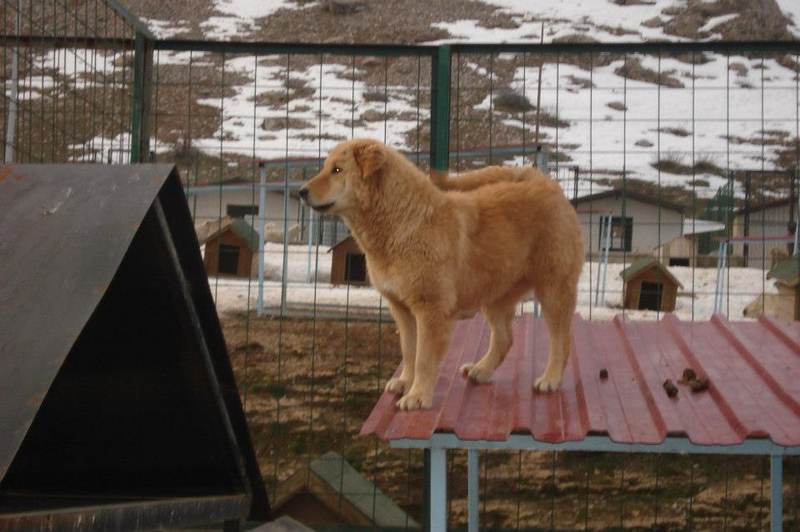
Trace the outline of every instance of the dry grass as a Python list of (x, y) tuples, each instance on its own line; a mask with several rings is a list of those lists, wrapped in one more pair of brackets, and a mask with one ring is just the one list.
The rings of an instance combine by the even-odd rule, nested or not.
[(623, 102), (617, 101), (612, 101), (614, 102), (609, 102), (605, 105), (610, 108), (614, 110), (624, 112), (622, 111), (627, 111), (627, 108)]
[(615, 69), (615, 74), (627, 78), (646, 82), (673, 88), (680, 88), (684, 87), (684, 83), (665, 72), (658, 72), (643, 66), (638, 58), (630, 58), (626, 57), (625, 63), (621, 66)]
[(685, 155), (678, 153), (668, 153), (662, 155), (661, 158), (651, 164), (652, 167), (660, 171), (673, 174), (684, 175), (690, 175), (702, 173), (708, 173), (725, 177), (726, 172), (715, 163), (715, 159), (712, 156), (700, 154), (695, 157), (693, 162)]

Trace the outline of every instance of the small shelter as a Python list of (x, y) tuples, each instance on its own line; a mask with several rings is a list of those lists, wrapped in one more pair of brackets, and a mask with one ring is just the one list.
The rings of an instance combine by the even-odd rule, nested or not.
[(331, 273), (331, 284), (336, 285), (340, 285), (344, 284), (368, 286), (370, 284), (367, 269), (365, 256), (358, 244), (352, 236), (347, 236), (331, 247), (328, 251), (332, 254)]
[[(240, 178), (227, 181), (221, 184), (189, 186), (185, 190), (193, 216), (196, 221), (217, 221), (221, 215), (250, 220), (251, 224), (255, 225), (254, 219), (258, 218), (260, 185), (249, 178)], [(300, 223), (303, 209), (297, 192), (305, 182), (300, 180), (289, 180), (286, 184), (281, 177), (281, 181), (269, 181), (263, 186), (266, 190), (264, 208), (264, 222), (283, 228), (285, 218), (291, 226)], [(288, 199), (283, 195), (288, 189)], [(281, 175), (284, 170), (280, 167)]]
[(798, 286), (800, 283), (800, 257), (794, 256), (775, 264), (767, 274), (767, 279), (774, 279), (777, 290), (780, 303), (778, 307), (779, 317), (790, 320), (796, 320), (800, 319), (800, 301), (798, 297)]
[(762, 314), (791, 321), (800, 319), (800, 298), (798, 298), (798, 290), (800, 283), (800, 257), (795, 256), (776, 263), (767, 274), (767, 279), (773, 279), (778, 292), (777, 294), (760, 294), (744, 309), (744, 315), (748, 317), (755, 317)]
[(195, 228), (199, 244), (204, 247), (204, 261), (206, 269), (208, 275), (228, 275), (240, 277), (250, 277), (257, 269), (256, 265), (258, 250), (259, 235), (244, 219), (236, 217), (226, 217), (221, 219), (209, 221), (199, 224)]
[(224, 522), (232, 530), (241, 519), (265, 520), (269, 515), (266, 495), (217, 314), (198, 249), (189, 211), (178, 174), (171, 165), (135, 165), (0, 165), (0, 206), (7, 217), (0, 226), (0, 260), (10, 281), (0, 286), (0, 331), (0, 530), (166, 529)]
[(732, 236), (741, 237), (741, 241), (733, 245), (732, 252), (733, 256), (742, 257), (744, 263), (747, 267), (765, 269), (775, 264), (771, 262), (775, 248), (789, 254), (793, 252), (794, 238), (782, 239), (762, 238), (771, 235), (794, 236), (798, 214), (797, 205), (797, 198), (791, 195), (787, 197), (773, 199), (740, 208), (735, 211), (732, 229)]
[(654, 250), (654, 256), (669, 267), (677, 266), (692, 267), (714, 267), (718, 261), (716, 255), (700, 254), (700, 240), (707, 235), (725, 230), (725, 225), (711, 220), (688, 218), (683, 220), (683, 229), (682, 234), (660, 244)]
[(626, 309), (643, 310), (654, 310), (666, 312), (670, 312), (674, 310), (676, 302), (678, 288), (683, 286), (662, 263), (654, 257), (646, 257), (636, 261), (619, 274), (624, 283), (623, 294), (623, 304)]
[(306, 525), (316, 528), (345, 527), (376, 527), (384, 529), (416, 529), (420, 526), (390, 498), (362, 475), (338, 453), (331, 451), (312, 461), (308, 466), (297, 471), (289, 478), (278, 486), (273, 513), (277, 515), (289, 516)]

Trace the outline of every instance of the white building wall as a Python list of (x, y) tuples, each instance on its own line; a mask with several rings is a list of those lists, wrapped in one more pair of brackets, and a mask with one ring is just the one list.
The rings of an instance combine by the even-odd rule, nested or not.
[[(222, 193), (204, 188), (202, 192), (192, 193), (188, 196), (189, 207), (194, 219), (195, 223), (199, 223), (227, 216), (227, 205), (252, 205), (257, 208), (259, 200), (257, 187), (254, 192), (249, 190), (237, 190), (233, 191), (222, 189)], [(282, 227), (284, 218), (284, 207), (283, 194), (278, 192), (268, 192), (266, 196), (266, 222)], [(301, 214), (300, 203), (298, 199), (290, 196), (288, 204), (288, 225), (291, 226), (299, 223)], [(246, 221), (251, 222), (249, 215)]]
[[(682, 234), (683, 215), (679, 212), (662, 206), (659, 213), (659, 206), (626, 197), (625, 206), (625, 216), (633, 219), (633, 230), (630, 254), (641, 255), (651, 255), (658, 246), (667, 242)], [(581, 224), (585, 248), (593, 254), (598, 254), (600, 250), (600, 220), (601, 212), (609, 212), (614, 216), (622, 217), (622, 198), (607, 197), (589, 201), (582, 202), (577, 206), (579, 220)], [(621, 252), (612, 252), (612, 254), (621, 254)]]

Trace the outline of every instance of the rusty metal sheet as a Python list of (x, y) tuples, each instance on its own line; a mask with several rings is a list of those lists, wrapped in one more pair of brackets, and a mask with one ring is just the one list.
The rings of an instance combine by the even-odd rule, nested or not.
[[(473, 384), (457, 373), (461, 364), (479, 359), (487, 349), (489, 338), (488, 327), (480, 316), (457, 325), (453, 343), (442, 365), (431, 411), (402, 412), (395, 409), (395, 395), (384, 393), (360, 431), (362, 435), (374, 434), (385, 440), (406, 439), (429, 439), (435, 432), (452, 433), (464, 440), (504, 441), (512, 434), (530, 434), (537, 440), (549, 443), (583, 440), (587, 435), (606, 435), (614, 442), (656, 444), (671, 436), (685, 437), (694, 444), (732, 445), (750, 438), (768, 438), (780, 446), (800, 446), (800, 322), (786, 323), (763, 317), (757, 321), (734, 322), (717, 315), (706, 322), (683, 322), (669, 314), (658, 321), (627, 321), (619, 317), (611, 321), (588, 321), (576, 316), (573, 331), (574, 345), (561, 390), (544, 395), (531, 390), (534, 379), (545, 367), (549, 337), (544, 322), (529, 315), (514, 320), (514, 346), (489, 384)], [(709, 379), (708, 390), (693, 392), (689, 386), (679, 382), (686, 367)], [(677, 396), (669, 398), (662, 385), (669, 378), (679, 387)]]
[[(25, 501), (18, 502), (20, 512), (5, 515), (0, 521), (0, 532), (13, 532), (39, 530), (71, 532), (105, 530), (158, 530), (200, 523), (234, 521), (247, 510), (247, 501), (244, 495), (221, 495), (197, 497), (149, 499), (110, 499), (78, 497), (65, 501), (62, 497), (50, 502), (47, 498), (38, 497), (29, 506), (25, 506)], [(49, 504), (59, 509), (68, 504), (70, 510), (43, 518), (41, 509)], [(37, 511), (31, 512), (31, 507)]]
[(4, 280), (0, 285), (0, 433), (0, 479), (4, 476), (40, 405), (63, 361), (109, 285), (148, 209), (172, 169), (171, 165), (113, 166), (77, 164), (73, 165), (0, 165), (0, 261)]
[[(168, 286), (174, 297), (183, 298), (195, 325), (194, 330), (208, 357), (207, 375), (214, 378), (196, 381), (208, 390), (193, 389), (194, 394), (214, 397), (225, 423), (210, 426), (228, 426), (220, 440), (231, 443), (231, 453), (241, 461), (250, 519), (263, 519), (269, 516), (268, 503), (199, 250), (186, 200), (177, 174), (172, 165), (108, 165), (65, 164), (59, 165), (0, 165), (0, 265), (4, 273), (0, 288), (0, 485), (11, 475), (10, 468), (26, 436), (32, 436), (37, 414), (57, 380), (71, 349), (97, 319), (94, 314), (115, 285), (124, 262), (127, 278), (131, 278), (132, 243), (149, 241), (147, 249), (159, 249), (151, 261), (162, 260), (171, 254), (172, 278), (181, 279)], [(161, 398), (156, 386), (149, 386), (148, 406)], [(143, 276), (141, 282), (158, 287), (164, 281)], [(199, 372), (205, 362), (197, 360), (189, 371)], [(120, 463), (134, 463), (135, 458), (124, 456)], [(37, 431), (36, 440), (42, 442), (42, 430)], [(138, 264), (149, 258), (137, 256)], [(98, 439), (115, 437), (111, 432)]]

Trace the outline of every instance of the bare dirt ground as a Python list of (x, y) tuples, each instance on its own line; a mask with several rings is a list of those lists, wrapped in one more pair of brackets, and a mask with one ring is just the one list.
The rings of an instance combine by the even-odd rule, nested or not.
[[(421, 453), (393, 450), (375, 438), (358, 438), (358, 431), (380, 394), (385, 381), (400, 362), (398, 338), (393, 324), (373, 322), (257, 318), (243, 313), (229, 313), (222, 316), (223, 327), (244, 402), (261, 469), (271, 496), (280, 482), (328, 450), (337, 451), (419, 522), (421, 518), (423, 477)], [(590, 454), (586, 453), (483, 452), (481, 525), (487, 527), (541, 529), (636, 530), (757, 530), (767, 528), (769, 508), (769, 465), (766, 459), (746, 457), (704, 457)], [(452, 452), (450, 473), (451, 525), (466, 524), (466, 454)], [(786, 530), (796, 530), (800, 500), (800, 462), (787, 459), (785, 475)]]

